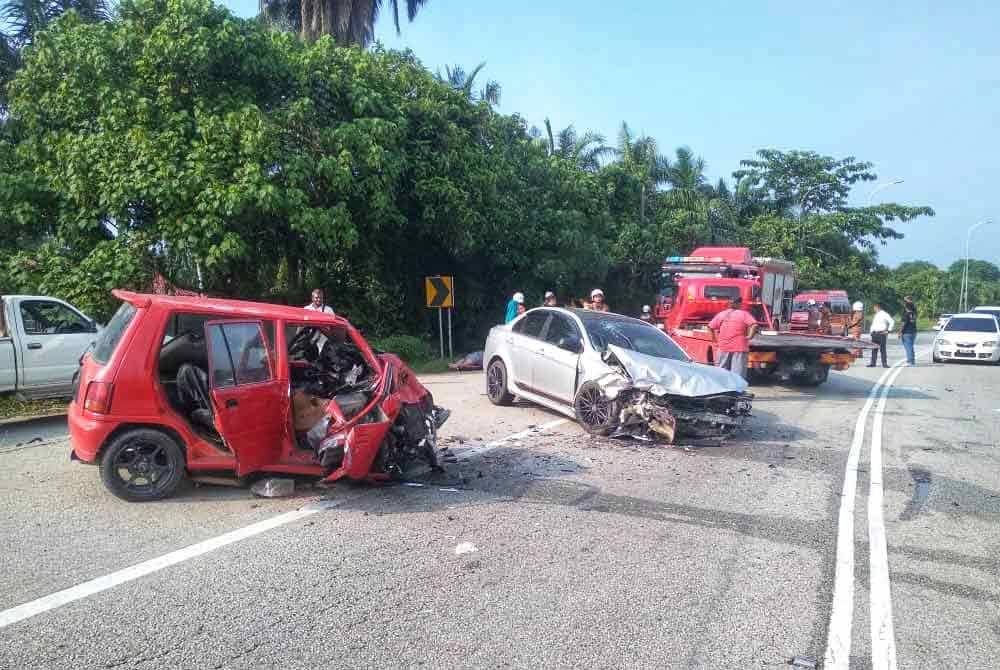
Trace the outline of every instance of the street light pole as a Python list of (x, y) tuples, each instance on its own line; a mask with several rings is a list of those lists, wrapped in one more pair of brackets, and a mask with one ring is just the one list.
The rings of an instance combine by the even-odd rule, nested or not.
[(893, 180), (882, 184), (873, 189), (868, 195), (866, 203), (866, 207), (870, 207), (874, 196), (881, 191), (891, 187), (891, 186), (900, 184), (905, 182), (902, 178), (897, 178)]
[(978, 228), (984, 225), (993, 223), (991, 219), (986, 219), (973, 225), (968, 229), (967, 233), (965, 265), (960, 298), (959, 311), (962, 312), (968, 311), (968, 278), (970, 259), (970, 245), (972, 233)]

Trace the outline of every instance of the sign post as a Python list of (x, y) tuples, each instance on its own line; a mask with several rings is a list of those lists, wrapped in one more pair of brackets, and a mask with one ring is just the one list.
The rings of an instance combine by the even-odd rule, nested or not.
[(452, 330), (451, 311), (454, 305), (454, 276), (425, 276), (425, 285), (426, 307), (438, 309), (439, 329), (439, 347), (441, 358), (444, 358), (443, 310), (448, 309), (448, 347), (449, 357), (453, 356), (452, 341)]

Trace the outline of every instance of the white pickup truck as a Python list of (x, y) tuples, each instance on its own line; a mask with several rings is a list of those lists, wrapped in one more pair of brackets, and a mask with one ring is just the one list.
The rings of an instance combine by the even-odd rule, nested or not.
[(29, 398), (63, 397), (71, 395), (74, 375), (77, 371), (82, 354), (95, 343), (99, 329), (96, 323), (70, 304), (52, 297), (11, 295), (0, 297), (0, 394), (13, 392)]

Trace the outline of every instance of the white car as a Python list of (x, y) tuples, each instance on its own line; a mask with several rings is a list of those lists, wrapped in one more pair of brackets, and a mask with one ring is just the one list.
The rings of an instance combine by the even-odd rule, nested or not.
[(990, 314), (1000, 320), (1000, 306), (976, 306), (972, 311), (972, 313), (981, 314), (979, 313)]
[(1000, 323), (991, 313), (968, 313), (953, 315), (934, 340), (932, 356), (935, 362), (954, 360), (972, 360), (996, 363), (1000, 362)]
[(948, 320), (954, 315), (951, 314), (941, 314), (938, 320), (934, 326), (932, 330), (939, 331), (946, 325)]
[(539, 308), (528, 311), (509, 324), (491, 329), (483, 353), (488, 397), (495, 405), (510, 405), (515, 395), (576, 419), (589, 432), (602, 435), (622, 435), (671, 442), (677, 436), (715, 438), (727, 435), (741, 425), (750, 414), (752, 395), (746, 392), (747, 381), (730, 371), (694, 363), (670, 337), (650, 323), (616, 314), (577, 309)]

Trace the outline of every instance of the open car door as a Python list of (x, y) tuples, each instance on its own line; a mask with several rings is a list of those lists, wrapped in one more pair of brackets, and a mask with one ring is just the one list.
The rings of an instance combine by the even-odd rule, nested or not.
[(267, 341), (260, 321), (209, 321), (205, 326), (210, 370), (209, 379), (215, 424), (224, 441), (237, 457), (237, 476), (241, 477), (278, 463), (286, 437), (289, 407), (288, 384), (278, 379), (274, 344)]

